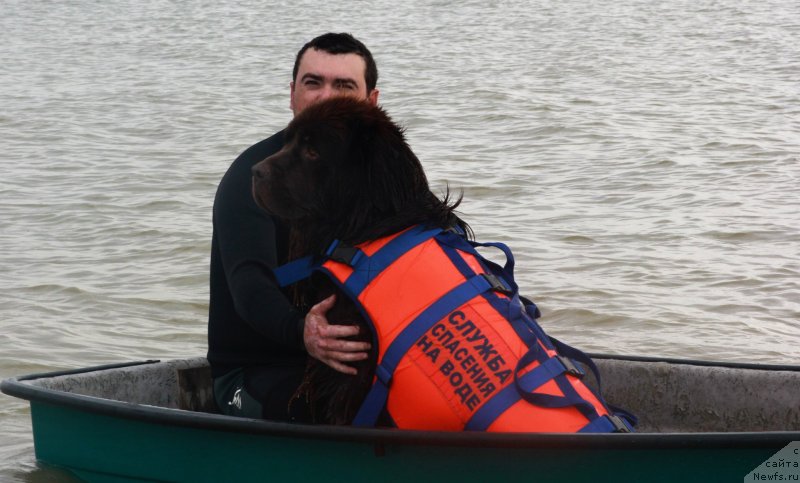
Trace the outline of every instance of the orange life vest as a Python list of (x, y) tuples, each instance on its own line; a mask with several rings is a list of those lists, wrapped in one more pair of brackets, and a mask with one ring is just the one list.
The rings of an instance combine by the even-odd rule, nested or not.
[[(592, 364), (582, 353), (548, 337), (535, 320), (539, 312), (532, 303), (523, 303), (513, 279), (513, 258), (505, 245), (470, 243), (457, 233), (417, 226), (390, 236), (348, 248), (335, 241), (321, 262), (302, 261), (276, 270), (276, 276), (285, 285), (305, 276), (311, 269), (325, 273), (356, 303), (373, 328), (379, 357), (374, 384), (354, 420), (354, 425), (374, 425), (384, 408), (398, 428), (425, 430), (484, 430), (502, 432), (598, 432), (631, 431), (631, 425), (616, 415), (581, 379), (583, 371), (570, 357)], [(503, 268), (481, 257), (474, 246), (496, 246), (505, 251), (509, 261)], [(298, 273), (297, 265), (305, 266)]]

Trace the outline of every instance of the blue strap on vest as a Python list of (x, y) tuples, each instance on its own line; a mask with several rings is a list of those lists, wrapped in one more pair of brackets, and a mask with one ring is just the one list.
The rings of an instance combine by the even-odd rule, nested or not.
[(366, 256), (363, 251), (356, 247), (351, 247), (344, 244), (339, 240), (334, 240), (326, 250), (323, 257), (316, 257), (311, 255), (294, 260), (272, 270), (279, 286), (284, 287), (308, 278), (316, 270), (320, 268), (325, 261), (332, 260), (346, 264), (356, 269), (346, 282), (346, 287), (350, 293), (359, 294), (372, 280), (376, 276), (404, 253), (414, 247), (428, 240), (443, 230), (437, 228), (427, 229), (420, 226), (415, 226), (396, 237), (370, 257)]
[(504, 254), (506, 258), (506, 263), (501, 269), (503, 277), (511, 286), (513, 292), (518, 292), (518, 286), (514, 278), (514, 273), (515, 259), (509, 247), (503, 243), (497, 242), (478, 243), (478, 242), (467, 240), (468, 244), (473, 247), (472, 254), (477, 257), (485, 263), (496, 267), (500, 267), (482, 256), (473, 248), (482, 247), (491, 247), (500, 249)]
[[(467, 425), (467, 429), (485, 429), (512, 404), (521, 399), (538, 399), (538, 404), (546, 407), (585, 406), (584, 410), (591, 409), (595, 416), (594, 408), (580, 397), (568, 384), (559, 384), (567, 396), (555, 399), (545, 394), (543, 398), (535, 398), (531, 394), (536, 388), (566, 372), (576, 373), (576, 366), (566, 358), (551, 358), (540, 347), (532, 333), (519, 327), (519, 320), (527, 317), (527, 312), (523, 313), (523, 305), (519, 297), (517, 284), (513, 282), (513, 256), (507, 246), (497, 243), (471, 243), (467, 245), (447, 238), (447, 233), (439, 241), (450, 259), (456, 264), (465, 276), (471, 276), (468, 280), (449, 292), (420, 315), (393, 341), (376, 370), (376, 381), (367, 396), (353, 422), (355, 426), (374, 426), (387, 401), (391, 378), (400, 361), (417, 340), (439, 320), (474, 297), (491, 289), (499, 289), (511, 297), (507, 317), (519, 334), (533, 348), (520, 360), (515, 373), (515, 384), (507, 387), (484, 404)], [(491, 270), (485, 275), (477, 275), (452, 251), (456, 247), (474, 255), (480, 261), (490, 265)], [(478, 246), (500, 247), (508, 259), (503, 269), (486, 260), (474, 249)], [(541, 365), (518, 380), (518, 371), (530, 364), (535, 358), (542, 361)], [(474, 281), (490, 281), (482, 284), (479, 291), (467, 291), (467, 287)], [(536, 325), (534, 321), (529, 321), (527, 326)], [(455, 296), (457, 292), (462, 292), (462, 296)]]
[(582, 433), (608, 433), (612, 432), (619, 433), (628, 433), (633, 432), (633, 426), (623, 419), (615, 415), (604, 415), (593, 420), (577, 432)]
[(354, 270), (344, 283), (344, 288), (347, 293), (357, 297), (372, 280), (395, 261), (410, 250), (442, 232), (439, 228), (427, 229), (421, 226), (415, 226), (402, 233), (390, 241), (371, 256), (362, 258), (355, 264), (351, 265)]
[(279, 286), (284, 287), (308, 278), (311, 274), (319, 265), (311, 255), (295, 260), (273, 269), (272, 271)]
[(351, 266), (358, 264), (366, 255), (364, 253), (360, 248), (346, 245), (339, 240), (334, 240), (325, 252), (326, 259), (328, 259)]
[[(536, 321), (540, 314), (535, 304), (521, 297), (513, 275), (514, 258), (509, 248), (501, 243), (480, 243), (469, 241), (453, 232), (415, 226), (391, 240), (371, 256), (366, 256), (360, 249), (343, 245), (338, 240), (333, 242), (322, 259), (309, 256), (294, 261), (272, 270), (281, 287), (304, 279), (319, 268), (328, 259), (353, 266), (353, 272), (341, 286), (354, 302), (369, 283), (386, 268), (411, 249), (435, 237), (446, 254), (467, 280), (451, 290), (417, 316), (395, 339), (387, 349), (382, 360), (376, 367), (376, 380), (353, 421), (354, 426), (374, 426), (387, 401), (390, 383), (399, 362), (422, 335), (449, 313), (481, 294), (497, 309), (501, 311), (530, 349), (519, 361), (514, 372), (514, 381), (484, 403), (466, 424), (466, 430), (485, 430), (511, 406), (521, 399), (542, 407), (556, 408), (574, 406), (591, 421), (579, 432), (629, 432), (636, 423), (636, 417), (626, 411), (609, 405), (602, 399), (599, 372), (591, 359), (582, 352), (546, 335)], [(598, 384), (598, 398), (613, 412), (608, 416), (599, 416), (594, 407), (582, 398), (565, 378), (565, 374), (581, 377), (583, 372), (573, 359), (584, 364), (593, 372)], [(486, 259), (477, 252), (476, 247), (497, 247), (506, 255), (506, 263), (502, 267)], [(474, 255), (487, 272), (478, 276), (458, 254), (459, 250)], [(564, 396), (535, 393), (536, 389), (551, 380), (556, 382)], [(520, 372), (536, 359), (540, 366), (519, 377)], [(559, 355), (551, 358), (541, 345), (557, 351)], [(505, 294), (508, 298), (491, 295), (492, 290)]]
[[(541, 315), (535, 304), (519, 296), (518, 286), (513, 277), (514, 259), (508, 247), (500, 243), (484, 243), (468, 242), (460, 237), (448, 236), (437, 237), (443, 244), (443, 248), (453, 262), (466, 277), (473, 273), (456, 252), (460, 250), (476, 257), (488, 271), (500, 276), (513, 288), (508, 295), (510, 300), (497, 297), (492, 301), (494, 307), (502, 312), (504, 307), (506, 317), (519, 335), (531, 349), (519, 362), (515, 375), (515, 384), (506, 387), (486, 402), (467, 423), (466, 429), (485, 430), (495, 419), (512, 405), (521, 399), (540, 406), (554, 408), (572, 406), (582, 412), (591, 422), (582, 431), (629, 431), (636, 422), (636, 418), (626, 411), (610, 406), (598, 395), (599, 400), (612, 411), (612, 416), (600, 416), (593, 405), (584, 400), (564, 377), (567, 373), (580, 378), (584, 373), (573, 360), (585, 363), (600, 382), (599, 373), (592, 360), (582, 352), (547, 336), (535, 320)], [(506, 256), (506, 264), (502, 267), (482, 257), (477, 251), (476, 247), (493, 247), (501, 249)], [(550, 380), (554, 381), (565, 396), (554, 396), (543, 394), (533, 394), (534, 390)], [(541, 365), (518, 379), (518, 372), (534, 360), (538, 360)], [(561, 355), (552, 358), (540, 347), (539, 343), (554, 350)], [(528, 330), (519, 328), (522, 322)], [(493, 297), (488, 292), (485, 297)]]
[(484, 276), (476, 275), (452, 289), (420, 314), (395, 338), (387, 349), (383, 358), (376, 368), (377, 380), (373, 385), (353, 421), (353, 426), (374, 426), (387, 401), (390, 382), (394, 372), (400, 361), (421, 336), (446, 315), (478, 295), (493, 288), (492, 284)]
[[(510, 384), (480, 407), (464, 427), (468, 430), (485, 430), (502, 414), (515, 403), (522, 399), (537, 406), (551, 408), (575, 407), (586, 416), (590, 422), (578, 432), (631, 432), (636, 423), (636, 417), (626, 411), (608, 406), (599, 394), (597, 398), (611, 410), (611, 414), (607, 416), (598, 414), (595, 408), (581, 397), (574, 388), (563, 380), (563, 375), (568, 374), (581, 378), (585, 372), (572, 360), (588, 361), (587, 365), (596, 375), (599, 385), (599, 375), (596, 367), (589, 357), (578, 350), (557, 341), (559, 356), (551, 357), (537, 344), (520, 359), (514, 373), (514, 384)], [(557, 396), (533, 392), (550, 380), (555, 380), (564, 395)], [(535, 360), (540, 360), (540, 365), (520, 377), (519, 372)]]
[(520, 367), (519, 363), (515, 375), (515, 384), (510, 384), (487, 401), (475, 412), (465, 426), (465, 430), (476, 430), (481, 431), (485, 430), (503, 413), (515, 403), (521, 399), (521, 391), (532, 391), (559, 375), (567, 371), (567, 367), (560, 358), (550, 358), (518, 380), (516, 375)]
[[(510, 278), (505, 272), (504, 268), (486, 259), (475, 250), (475, 246), (460, 237), (445, 233), (436, 237), (441, 247), (454, 265), (464, 277), (468, 278), (476, 274), (461, 256), (461, 252), (473, 255), (479, 262), (487, 273), (502, 281), (506, 290), (495, 290), (510, 298), (501, 297), (493, 292), (484, 292), (484, 297), (492, 306), (496, 310), (506, 318), (519, 337), (529, 346), (535, 343), (539, 336), (536, 332), (538, 328), (535, 322), (522, 314), (523, 308), (517, 285), (513, 280), (513, 273)], [(506, 267), (513, 267), (513, 254), (503, 245), (499, 243), (507, 258)], [(493, 244), (484, 244), (488, 246), (497, 246)]]
[(630, 430), (638, 424), (638, 419), (635, 415), (624, 409), (606, 402), (602, 395), (602, 383), (599, 370), (593, 360), (586, 354), (580, 350), (566, 344), (555, 338), (551, 337), (550, 338), (558, 353), (570, 358), (583, 364), (591, 370), (596, 381), (597, 385), (596, 397), (612, 412), (612, 414), (622, 420)]

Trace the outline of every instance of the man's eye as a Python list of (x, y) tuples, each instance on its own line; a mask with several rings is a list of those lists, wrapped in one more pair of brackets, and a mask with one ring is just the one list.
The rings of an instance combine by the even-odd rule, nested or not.
[(351, 91), (356, 89), (356, 85), (352, 83), (348, 82), (340, 82), (335, 85), (338, 89)]

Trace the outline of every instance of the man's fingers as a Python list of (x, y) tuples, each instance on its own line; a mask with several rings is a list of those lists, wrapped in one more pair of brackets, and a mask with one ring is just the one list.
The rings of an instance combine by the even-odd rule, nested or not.
[(364, 360), (368, 358), (369, 354), (366, 352), (337, 352), (331, 351), (326, 354), (326, 358), (330, 360), (335, 360), (341, 362), (354, 362)]
[(338, 352), (348, 353), (357, 352), (362, 352), (367, 351), (371, 348), (371, 344), (367, 342), (342, 340), (342, 339), (327, 338), (325, 339), (320, 339), (318, 344), (319, 348), (331, 353)]
[(351, 375), (357, 375), (356, 368), (349, 366), (346, 362), (355, 362), (367, 359), (369, 356), (368, 352), (371, 347), (370, 342), (347, 340), (347, 338), (358, 335), (360, 331), (359, 327), (355, 325), (332, 325), (327, 322), (326, 313), (332, 308), (336, 301), (335, 293), (314, 305), (306, 316), (304, 334), (304, 342), (309, 355), (319, 360), (339, 372)]
[(327, 365), (339, 372), (344, 373), (350, 375), (357, 375), (357, 370), (350, 366), (341, 363), (332, 359), (322, 361)]
[(309, 313), (322, 314), (326, 313), (335, 303), (336, 299), (336, 294), (332, 294), (332, 295), (321, 301), (313, 306), (309, 311)]
[(330, 338), (344, 338), (358, 335), (360, 331), (359, 327), (354, 325), (333, 325), (329, 324), (323, 327), (320, 327), (320, 333), (323, 337)]
[(338, 339), (329, 339), (318, 339), (316, 346), (320, 352), (324, 352), (326, 357), (331, 357), (338, 358), (337, 354), (366, 353), (370, 350), (371, 344), (367, 342), (357, 341), (353, 341)]

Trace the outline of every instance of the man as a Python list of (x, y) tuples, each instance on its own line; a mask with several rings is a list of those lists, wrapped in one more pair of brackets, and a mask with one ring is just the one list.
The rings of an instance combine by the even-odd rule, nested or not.
[[(305, 416), (303, 404), (288, 404), (301, 382), (308, 354), (342, 372), (353, 374), (357, 371), (346, 363), (365, 359), (370, 344), (343, 339), (358, 333), (358, 327), (328, 325), (324, 315), (336, 300), (332, 297), (321, 302), (304, 314), (294, 307), (273, 280), (271, 269), (287, 261), (288, 229), (283, 223), (271, 217), (256, 205), (251, 194), (251, 166), (282, 149), (283, 131), (247, 149), (236, 159), (220, 182), (214, 202), (210, 281), (210, 298), (208, 336), (208, 359), (211, 365), (215, 398), (220, 410), (225, 414), (277, 420), (303, 420)], [(375, 87), (378, 74), (372, 55), (362, 43), (348, 34), (328, 33), (313, 39), (297, 53), (290, 87), (290, 106), (295, 116), (312, 103), (334, 96), (353, 96), (377, 105), (379, 92)]]

